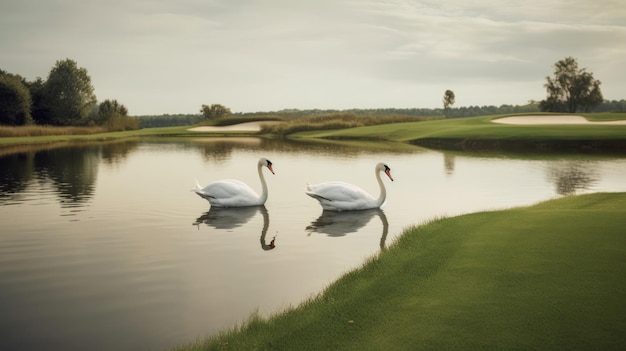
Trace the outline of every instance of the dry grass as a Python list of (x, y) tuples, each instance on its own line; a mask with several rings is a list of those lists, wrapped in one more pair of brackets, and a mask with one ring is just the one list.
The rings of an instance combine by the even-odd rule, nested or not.
[(365, 115), (359, 115), (352, 113), (332, 113), (305, 117), (293, 118), (284, 123), (272, 125), (262, 126), (261, 133), (276, 134), (274, 135), (282, 136), (298, 132), (314, 130), (322, 130), (350, 128), (383, 124), (422, 121), (436, 119), (440, 119), (440, 117), (418, 117), (402, 115), (387, 115), (383, 116)]
[(94, 134), (108, 132), (108, 129), (104, 127), (75, 127), (71, 126), (67, 127), (49, 126), (42, 126), (33, 125), (29, 126), (0, 126), (0, 137), (26, 137), (41, 136), (64, 135), (71, 135)]

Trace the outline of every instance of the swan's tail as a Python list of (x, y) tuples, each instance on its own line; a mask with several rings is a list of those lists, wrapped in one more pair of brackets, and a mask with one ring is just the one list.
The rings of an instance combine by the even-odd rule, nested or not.
[(195, 179), (195, 187), (194, 189), (190, 189), (190, 191), (192, 191), (201, 196), (204, 195), (203, 189), (202, 187), (199, 183), (197, 179)]
[(190, 191), (192, 191), (196, 193), (199, 196), (210, 201), (211, 196), (207, 195), (204, 191), (202, 187), (197, 180), (196, 178), (195, 180), (195, 185), (196, 185), (195, 189), (191, 189)]

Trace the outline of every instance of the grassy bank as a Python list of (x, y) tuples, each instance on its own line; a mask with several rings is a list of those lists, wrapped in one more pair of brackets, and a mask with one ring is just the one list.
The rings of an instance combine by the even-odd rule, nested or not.
[[(183, 136), (201, 137), (205, 136), (256, 135), (314, 139), (368, 139), (410, 143), (418, 145), (439, 148), (465, 149), (468, 142), (487, 142), (487, 147), (493, 147), (494, 140), (501, 143), (494, 146), (506, 149), (507, 143), (525, 143), (529, 145), (543, 145), (547, 142), (572, 142), (578, 145), (582, 142), (597, 143), (618, 142), (617, 147), (626, 146), (626, 126), (568, 125), (537, 126), (496, 124), (491, 121), (501, 116), (488, 116), (453, 119), (424, 119), (407, 122), (405, 116), (364, 117), (347, 114), (334, 114), (286, 121), (280, 125), (268, 126), (259, 133), (249, 132), (197, 132), (188, 130), (191, 126), (152, 128), (131, 131), (77, 134), (73, 133), (63, 133), (55, 135), (8, 136), (0, 137), (0, 146), (7, 145), (63, 142), (89, 140), (106, 140), (133, 137)], [(595, 121), (626, 119), (626, 113), (599, 113), (583, 115), (587, 118)], [(222, 122), (226, 125), (252, 121), (248, 119), (227, 118)]]
[(296, 118), (287, 119), (283, 121), (285, 123), (264, 126), (260, 133), (275, 135), (281, 137), (292, 134), (305, 131), (319, 131), (326, 130), (347, 129), (365, 126), (375, 126), (385, 124), (411, 123), (441, 119), (441, 116), (425, 117), (418, 117), (402, 115), (393, 115), (377, 116), (359, 115), (352, 113), (334, 113), (330, 114), (325, 114)]
[[(585, 152), (614, 152), (623, 153), (626, 149), (626, 125), (510, 125), (493, 123), (492, 120), (505, 115), (429, 121), (417, 123), (400, 123), (335, 130), (300, 132), (289, 136), (295, 138), (370, 139), (404, 142), (431, 148), (469, 151), (484, 150), (558, 152), (562, 151)], [(597, 121), (626, 119), (626, 113), (601, 113), (599, 114), (584, 114), (587, 119)]]
[[(100, 132), (91, 128), (85, 128), (84, 133), (80, 127), (70, 127), (65, 131), (61, 130), (57, 130), (53, 127), (53, 132), (40, 135), (33, 134), (21, 136), (12, 136), (0, 137), (0, 146), (13, 145), (38, 144), (45, 144), (61, 142), (72, 142), (106, 140), (118, 139), (134, 137), (161, 136), (192, 135), (193, 132), (188, 132), (189, 126), (177, 127), (149, 128), (146, 129), (112, 132)], [(30, 128), (28, 127), (6, 127), (9, 128)], [(14, 131), (13, 134), (18, 134), (20, 131)]]
[[(361, 127), (343, 130), (315, 131), (296, 133), (293, 137), (322, 138), (361, 138), (382, 139), (405, 142), (431, 138), (464, 138), (487, 139), (529, 139), (533, 140), (560, 139), (596, 139), (613, 138), (626, 139), (626, 126), (568, 125), (509, 125), (492, 123), (493, 119), (506, 116), (486, 116), (457, 119), (448, 119), (414, 123), (403, 123)], [(603, 114), (582, 115), (591, 120), (617, 120), (626, 119), (626, 113), (603, 113)]]
[(355, 271), (344, 276), (318, 296), (287, 312), (265, 319), (255, 316), (243, 326), (212, 339), (179, 348), (183, 350), (499, 350), (622, 350), (626, 345), (626, 301), (623, 293), (626, 288), (626, 193), (584, 195), (545, 202), (531, 207), (473, 214), (439, 220), (407, 230), (393, 245)]

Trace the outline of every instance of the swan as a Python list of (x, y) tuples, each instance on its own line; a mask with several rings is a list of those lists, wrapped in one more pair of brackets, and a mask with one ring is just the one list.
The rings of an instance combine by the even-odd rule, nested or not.
[(214, 182), (202, 188), (196, 180), (196, 188), (194, 192), (201, 197), (209, 201), (211, 206), (220, 207), (243, 207), (264, 205), (268, 196), (268, 191), (266, 182), (262, 171), (262, 167), (266, 167), (274, 174), (272, 162), (266, 158), (260, 158), (257, 164), (257, 168), (262, 187), (262, 192), (260, 196), (251, 188), (246, 184), (238, 180), (231, 179), (227, 179)]
[(393, 182), (390, 167), (384, 163), (378, 163), (375, 168), (375, 175), (380, 188), (380, 196), (376, 199), (359, 187), (348, 183), (336, 181), (317, 184), (307, 184), (305, 193), (318, 201), (324, 210), (337, 211), (360, 210), (380, 208), (385, 201), (386, 197), (386, 190), (380, 176), (380, 172), (384, 172)]

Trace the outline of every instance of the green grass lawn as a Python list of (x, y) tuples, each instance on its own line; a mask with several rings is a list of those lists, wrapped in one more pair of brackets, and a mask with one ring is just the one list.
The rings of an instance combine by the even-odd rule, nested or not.
[[(291, 136), (302, 138), (369, 138), (405, 142), (428, 138), (466, 138), (490, 140), (547, 140), (610, 139), (626, 139), (626, 126), (615, 125), (609, 126), (587, 125), (509, 125), (492, 123), (493, 119), (504, 116), (482, 116), (476, 117), (438, 120), (432, 121), (390, 124), (326, 131), (316, 131), (297, 133)], [(583, 114), (587, 119), (597, 121), (626, 119), (626, 113), (600, 113), (598, 114)]]
[(425, 225), (408, 229), (394, 244), (356, 270), (345, 275), (318, 296), (293, 309), (266, 319), (255, 315), (243, 326), (212, 339), (185, 346), (180, 350), (623, 350), (626, 343), (626, 193), (611, 194), (601, 193), (553, 200), (530, 207), (472, 214), (433, 221)]

